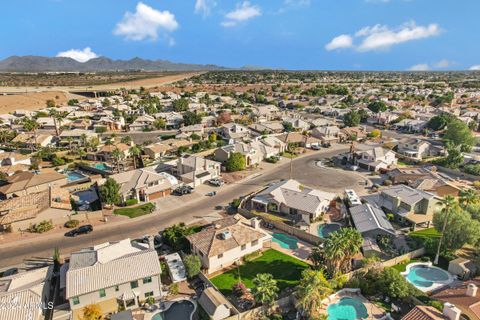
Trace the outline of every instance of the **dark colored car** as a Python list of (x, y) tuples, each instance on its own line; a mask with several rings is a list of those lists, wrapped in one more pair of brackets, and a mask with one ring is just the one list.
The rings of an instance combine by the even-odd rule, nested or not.
[(71, 237), (75, 237), (79, 235), (86, 234), (87, 234), (93, 231), (93, 226), (91, 225), (84, 225), (72, 230), (71, 230), (66, 233), (65, 232), (65, 236)]
[(1, 272), (1, 277), (11, 276), (12, 275), (17, 274), (19, 270), (17, 269), (19, 268), (13, 267), (15, 268), (11, 268), (6, 270), (2, 273)]
[(193, 187), (186, 185), (180, 187), (176, 189), (175, 189), (173, 193), (180, 196), (187, 194), (189, 194), (193, 192)]

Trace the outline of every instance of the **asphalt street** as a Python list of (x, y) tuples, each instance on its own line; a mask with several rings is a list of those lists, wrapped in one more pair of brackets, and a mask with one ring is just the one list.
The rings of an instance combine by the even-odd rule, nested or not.
[[(26, 243), (22, 241), (0, 248), (0, 268), (21, 264), (26, 260), (33, 260), (51, 257), (55, 247), (59, 248), (61, 255), (67, 255), (82, 248), (109, 241), (139, 237), (146, 234), (154, 234), (173, 224), (181, 222), (187, 223), (197, 219), (206, 217), (215, 212), (215, 205), (226, 205), (233, 199), (257, 190), (271, 182), (289, 178), (290, 174), (290, 163), (285, 163), (268, 172), (257, 174), (252, 179), (220, 188), (215, 197), (207, 197), (174, 210), (163, 212), (158, 212), (130, 220), (96, 227), (92, 233), (74, 238), (68, 238), (60, 234), (53, 234), (47, 237), (35, 239)], [(312, 164), (318, 159), (327, 158), (344, 151), (349, 148), (338, 150), (323, 150), (311, 155), (294, 159), (292, 163), (292, 177), (305, 185), (316, 187), (322, 186), (322, 180), (328, 187), (325, 191), (334, 191), (327, 189), (334, 186), (336, 189), (353, 187), (351, 185), (357, 178), (347, 178), (348, 175), (357, 175), (353, 173), (341, 173), (337, 170), (329, 169), (321, 169)]]

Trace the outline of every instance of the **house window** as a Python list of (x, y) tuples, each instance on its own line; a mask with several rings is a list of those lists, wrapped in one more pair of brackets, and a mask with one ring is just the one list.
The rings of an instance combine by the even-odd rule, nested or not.
[(254, 242), (253, 240), (251, 245), (254, 246), (258, 245), (258, 240), (254, 240)]
[(246, 245), (245, 244), (241, 246), (241, 249), (242, 251), (246, 249)]
[(115, 291), (119, 292), (117, 291), (119, 291), (119, 287), (117, 284), (115, 287)]
[(146, 292), (145, 294), (145, 298), (147, 298), (152, 297), (154, 293), (152, 292), (154, 291), (149, 291), (151, 292)]
[(80, 303), (79, 298), (80, 297), (73, 297), (72, 299), (73, 305), (78, 305)]
[(100, 288), (99, 293), (100, 298), (107, 296), (106, 295), (105, 289), (101, 289)]
[(151, 277), (147, 277), (143, 279), (143, 284), (150, 283), (152, 282), (152, 278)]
[(131, 289), (134, 289), (138, 287), (138, 281), (132, 281), (131, 283), (130, 281)]
[(219, 259), (223, 258), (223, 254), (220, 254), (216, 257)]

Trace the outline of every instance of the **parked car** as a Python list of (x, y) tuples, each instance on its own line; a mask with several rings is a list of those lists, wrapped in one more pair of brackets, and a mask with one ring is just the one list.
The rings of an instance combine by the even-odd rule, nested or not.
[(13, 275), (18, 273), (18, 268), (14, 267), (12, 268), (10, 268), (6, 270), (2, 273), (1, 272), (1, 277), (5, 277)]
[(221, 186), (224, 184), (224, 181), (218, 178), (214, 178), (212, 179), (211, 179), (207, 182), (211, 185), (220, 187)]
[(71, 230), (66, 233), (65, 232), (65, 236), (70, 237), (75, 237), (79, 235), (86, 234), (87, 234), (93, 231), (93, 226), (91, 225), (84, 225), (72, 230)]
[(318, 144), (312, 144), (311, 147), (312, 150), (321, 150), (321, 146)]
[(325, 143), (324, 144), (323, 142), (322, 147), (326, 148), (330, 148), (331, 146), (332, 145), (328, 142)]
[(186, 185), (179, 187), (176, 189), (175, 189), (173, 193), (176, 195), (182, 196), (183, 195), (192, 193), (194, 189), (193, 187)]

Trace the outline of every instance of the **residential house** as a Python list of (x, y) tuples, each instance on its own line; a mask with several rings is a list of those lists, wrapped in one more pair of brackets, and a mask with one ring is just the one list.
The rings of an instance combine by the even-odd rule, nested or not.
[(60, 144), (65, 145), (79, 145), (85, 136), (87, 141), (98, 137), (97, 133), (96, 133), (92, 131), (79, 129), (75, 129), (71, 130), (63, 130), (59, 137), (60, 139)]
[(266, 243), (270, 241), (271, 236), (260, 228), (260, 221), (257, 219), (246, 220), (242, 217), (238, 215), (234, 217), (229, 217), (215, 221), (212, 225), (203, 229), (199, 232), (186, 237), (190, 243), (191, 252), (199, 257), (207, 274), (209, 274), (227, 267), (233, 264), (246, 255), (262, 249)]
[(456, 315), (461, 314), (457, 319), (461, 316), (465, 319), (476, 320), (480, 320), (480, 290), (477, 289), (480, 285), (480, 277), (464, 282), (457, 282), (438, 291), (432, 295), (432, 298), (452, 305), (459, 309), (460, 312), (453, 313)]
[(394, 127), (400, 130), (406, 131), (409, 132), (421, 132), (426, 126), (428, 122), (424, 120), (410, 119), (403, 119), (394, 125)]
[(158, 142), (144, 147), (143, 150), (144, 154), (147, 155), (150, 159), (154, 160), (158, 160), (163, 157), (171, 150), (171, 146)]
[(31, 163), (31, 157), (28, 155), (24, 155), (20, 153), (16, 152), (6, 152), (0, 149), (0, 172), (2, 172), (9, 176), (14, 174), (15, 172), (26, 171), (30, 169)]
[(49, 287), (48, 283), (52, 273), (52, 267), (44, 267), (37, 269), (31, 270), (0, 278), (0, 319), (5, 320), (23, 319), (34, 320), (40, 320), (45, 318), (44, 312), (48, 309), (53, 309), (53, 303), (48, 301), (49, 297)]
[(342, 135), (340, 128), (336, 126), (324, 126), (320, 127), (315, 127), (311, 132), (311, 136), (321, 140), (323, 142), (339, 142)]
[(225, 123), (227, 124), (223, 124), (219, 131), (220, 136), (222, 136), (225, 140), (230, 141), (241, 141), (244, 139), (248, 138), (252, 135), (251, 134), (250, 130), (246, 127), (242, 125), (235, 123)]
[(309, 130), (310, 128), (310, 124), (307, 122), (299, 118), (284, 118), (283, 121), (284, 123), (288, 123), (292, 125), (292, 126), (295, 130), (304, 131)]
[(406, 315), (401, 318), (401, 320), (459, 320), (459, 318), (449, 317), (434, 307), (426, 305), (417, 305), (409, 311)]
[(300, 134), (302, 133), (294, 132), (290, 132), (278, 136), (276, 137), (286, 144), (293, 144), (298, 146), (301, 147), (309, 148), (313, 145), (317, 145), (321, 143), (321, 140), (317, 138), (305, 135)]
[(221, 163), (196, 156), (192, 155), (186, 155), (181, 157), (177, 161), (177, 173), (181, 180), (185, 183), (195, 187), (204, 183), (211, 179), (220, 177)]
[(358, 205), (350, 208), (350, 212), (355, 228), (363, 235), (361, 236), (376, 239), (380, 235), (386, 235), (395, 236), (395, 230), (388, 219), (384, 212), (380, 207), (366, 203), (367, 204)]
[(94, 129), (101, 128), (106, 128), (107, 131), (122, 131), (125, 126), (125, 121), (123, 117), (114, 117), (104, 116), (106, 117), (102, 117), (94, 123), (93, 127)]
[(250, 129), (260, 134), (267, 134), (280, 133), (284, 131), (284, 127), (282, 123), (280, 122), (273, 122), (268, 121), (270, 122), (255, 123), (249, 126)]
[(331, 201), (335, 199), (336, 195), (331, 193), (309, 188), (292, 179), (288, 179), (274, 184), (262, 191), (256, 194), (251, 200), (251, 205), (255, 210), (267, 212), (271, 212), (288, 216), (295, 221), (302, 221), (308, 223), (322, 215), (329, 209)]
[(183, 117), (181, 113), (173, 112), (166, 112), (164, 113), (158, 113), (154, 115), (156, 119), (160, 118), (165, 120), (166, 125), (166, 129), (175, 129), (180, 127), (180, 125), (184, 122)]
[(201, 137), (204, 134), (205, 130), (204, 126), (201, 124), (194, 124), (196, 125), (192, 125), (181, 127), (179, 131), (181, 132), (179, 133), (185, 134), (188, 136), (195, 134)]
[(119, 150), (122, 158), (126, 158), (130, 156), (130, 146), (124, 143), (117, 143), (115, 144), (107, 144), (102, 146), (97, 152), (94, 157), (96, 161), (111, 162), (117, 161), (115, 160), (114, 154), (115, 150)]
[(377, 194), (364, 196), (364, 199), (371, 204), (379, 206), (388, 212), (393, 213), (396, 221), (403, 223), (412, 225), (414, 228), (418, 225), (425, 225), (429, 227), (432, 220), (434, 212), (440, 209), (440, 198), (431, 193), (411, 188), (411, 187), (402, 184), (383, 189)]
[(251, 166), (259, 164), (263, 159), (263, 155), (254, 148), (249, 144), (241, 142), (236, 143), (223, 146), (215, 150), (214, 155), (214, 159), (222, 163), (226, 163), (230, 157), (232, 153), (241, 153), (245, 158), (245, 162), (247, 167), (251, 167)]
[(411, 138), (409, 139), (401, 140), (397, 147), (397, 152), (410, 158), (417, 160), (422, 160), (422, 159), (431, 155), (431, 144), (424, 140), (416, 138)]
[(143, 131), (152, 128), (155, 119), (153, 116), (147, 115), (142, 115), (135, 119), (135, 121), (131, 124), (129, 125), (129, 129), (132, 131)]
[(120, 186), (120, 191), (123, 201), (130, 199), (135, 199), (139, 201), (146, 202), (159, 198), (160, 198), (170, 195), (173, 189), (178, 183), (177, 179), (168, 173), (163, 172), (157, 173), (157, 172), (145, 169), (137, 169), (116, 174), (111, 176)]
[(124, 309), (136, 309), (148, 298), (160, 299), (162, 295), (161, 284), (161, 268), (157, 252), (153, 249), (137, 243), (132, 243), (129, 238), (120, 241), (104, 243), (80, 250), (71, 254), (65, 276), (66, 298), (69, 302), (73, 320), (80, 320), (83, 315), (82, 309), (86, 306), (94, 303), (99, 306), (103, 314), (116, 313), (120, 307)]
[(261, 141), (264, 145), (277, 149), (278, 153), (280, 154), (286, 151), (287, 147), (286, 143), (274, 136), (268, 136), (263, 138), (262, 137)]
[(37, 174), (29, 171), (19, 172), (7, 177), (2, 183), (3, 183), (0, 187), (0, 199), (8, 199), (14, 197), (26, 196), (32, 193), (48, 190), (51, 187), (58, 187), (66, 185), (68, 181), (66, 176), (55, 171), (43, 172)]
[(253, 107), (253, 113), (256, 117), (258, 122), (260, 122), (269, 121), (274, 119), (278, 116), (280, 112), (279, 108), (274, 105), (259, 105), (261, 106), (257, 106)]
[(353, 163), (363, 169), (376, 172), (382, 169), (386, 169), (392, 166), (397, 164), (397, 160), (393, 151), (379, 147), (372, 147), (374, 148), (354, 152), (349, 154), (349, 157), (353, 157)]
[(27, 148), (31, 148), (46, 147), (52, 144), (53, 136), (54, 135), (46, 134), (38, 134), (34, 135), (33, 133), (24, 132), (26, 133), (19, 133), (11, 142), (13, 143), (17, 143), (26, 147)]

